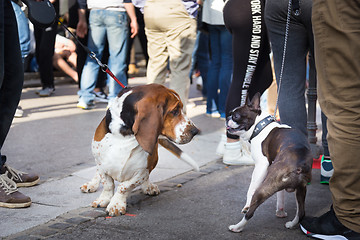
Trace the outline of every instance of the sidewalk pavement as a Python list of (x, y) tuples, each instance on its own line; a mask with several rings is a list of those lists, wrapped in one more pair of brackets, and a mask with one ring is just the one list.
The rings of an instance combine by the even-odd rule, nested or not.
[[(89, 219), (104, 216), (104, 210), (99, 211), (89, 208), (90, 203), (101, 193), (87, 194), (81, 193), (79, 187), (92, 178), (95, 172), (95, 163), (90, 151), (91, 140), (95, 129), (105, 113), (106, 104), (98, 104), (94, 110), (86, 111), (76, 108), (77, 96), (77, 85), (68, 83), (56, 85), (56, 91), (54, 95), (48, 98), (39, 98), (33, 93), (39, 88), (24, 88), (21, 104), (25, 112), (25, 116), (14, 120), (13, 126), (3, 150), (8, 157), (8, 164), (18, 169), (29, 172), (39, 172), (41, 179), (40, 185), (29, 188), (20, 188), (21, 192), (31, 197), (33, 202), (31, 207), (23, 209), (12, 209), (0, 208), (0, 214), (3, 218), (0, 222), (0, 237), (4, 237), (20, 239), (41, 239), (54, 234), (57, 230), (67, 228), (69, 224), (78, 224)], [(168, 181), (185, 174), (187, 181), (225, 167), (215, 153), (221, 134), (225, 133), (224, 121), (205, 116), (206, 103), (194, 83), (191, 87), (188, 107), (188, 115), (201, 130), (201, 134), (195, 137), (191, 143), (179, 146), (185, 152), (192, 156), (202, 168), (207, 170), (196, 173), (191, 172), (191, 167), (187, 165), (162, 148), (159, 149), (159, 163), (149, 177), (152, 182), (162, 184), (162, 189), (167, 188)], [(37, 232), (37, 237), (23, 236), (31, 229), (37, 230), (42, 226), (47, 226), (54, 221), (53, 227)], [(145, 77), (129, 79), (129, 85), (145, 84)], [(56, 219), (67, 219), (66, 222), (56, 221)]]
[[(0, 237), (8, 236), (45, 223), (64, 213), (89, 205), (94, 199), (94, 195), (81, 193), (79, 187), (92, 178), (95, 172), (95, 162), (91, 155), (90, 146), (93, 133), (98, 124), (105, 113), (106, 104), (98, 104), (94, 110), (86, 111), (76, 108), (77, 96), (77, 85), (67, 83), (56, 86), (56, 91), (53, 96), (46, 98), (40, 98), (33, 93), (40, 88), (25, 88), (20, 103), (26, 115), (22, 118), (15, 118), (6, 143), (2, 152), (7, 155), (9, 165), (23, 171), (40, 173), (41, 181), (39, 185), (29, 188), (20, 188), (21, 192), (31, 197), (33, 203), (30, 208), (20, 209), (12, 209), (0, 208), (0, 214), (3, 218), (0, 222)], [(224, 120), (210, 118), (205, 115), (206, 104), (194, 83), (191, 87), (189, 103), (187, 107), (189, 116), (201, 130), (201, 134), (195, 137), (192, 142), (185, 145), (179, 145), (185, 152), (193, 157), (201, 167), (220, 158), (214, 153), (221, 135), (225, 133)], [(150, 180), (155, 183), (163, 181), (192, 170), (192, 168), (161, 147), (159, 151), (159, 163), (150, 176)], [(145, 77), (129, 79), (129, 85), (145, 84)], [(73, 167), (65, 163), (66, 158), (76, 161), (83, 159)], [(61, 171), (64, 166), (66, 170)]]

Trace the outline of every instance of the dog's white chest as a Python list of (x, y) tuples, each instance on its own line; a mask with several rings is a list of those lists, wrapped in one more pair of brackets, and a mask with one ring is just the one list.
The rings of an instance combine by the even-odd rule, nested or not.
[(123, 181), (130, 177), (136, 170), (141, 169), (145, 169), (147, 166), (147, 158), (148, 154), (141, 148), (134, 136), (128, 136), (116, 135), (109, 133), (99, 142), (93, 140), (92, 147), (92, 151), (99, 169), (105, 173), (110, 176), (115, 180), (119, 181)]

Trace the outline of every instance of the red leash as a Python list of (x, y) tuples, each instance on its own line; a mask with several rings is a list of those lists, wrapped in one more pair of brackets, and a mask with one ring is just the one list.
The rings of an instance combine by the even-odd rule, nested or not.
[(103, 72), (105, 72), (111, 76), (121, 87), (125, 89), (127, 87), (122, 83), (116, 78), (116, 77), (110, 70), (106, 64), (104, 64), (97, 58), (95, 53), (91, 51), (79, 41), (75, 35), (58, 19), (58, 21), (63, 28), (72, 35), (72, 36), (84, 49), (88, 54), (90, 58), (95, 60), (100, 67)]

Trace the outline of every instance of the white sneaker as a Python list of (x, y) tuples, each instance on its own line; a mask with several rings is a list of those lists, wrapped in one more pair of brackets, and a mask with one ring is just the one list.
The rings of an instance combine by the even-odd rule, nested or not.
[(227, 143), (227, 138), (226, 134), (222, 134), (221, 137), (220, 141), (217, 147), (216, 152), (217, 155), (222, 156), (224, 155), (225, 147), (226, 141)]
[(18, 106), (15, 113), (14, 117), (20, 118), (23, 117), (24, 112), (23, 111), (21, 107), (22, 106)]
[(254, 162), (250, 154), (249, 155), (250, 151), (247, 146), (245, 142), (246, 141), (241, 140), (237, 142), (227, 143), (225, 145), (225, 149), (223, 159), (223, 163), (229, 165), (254, 165)]

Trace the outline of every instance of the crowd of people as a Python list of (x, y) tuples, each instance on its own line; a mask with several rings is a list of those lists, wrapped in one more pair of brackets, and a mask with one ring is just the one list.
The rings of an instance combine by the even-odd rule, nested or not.
[[(331, 0), (284, 0), (274, 1), (266, 0), (165, 0), (78, 0), (69, 8), (67, 21), (75, 30), (78, 40), (74, 41), (60, 33), (57, 21), (45, 28), (34, 25), (33, 31), (35, 44), (34, 58), (38, 67), (42, 88), (36, 93), (42, 97), (48, 97), (55, 92), (53, 68), (63, 71), (79, 85), (77, 107), (86, 110), (94, 109), (96, 100), (110, 103), (121, 90), (121, 86), (109, 76), (103, 74), (98, 63), (82, 49), (84, 45), (109, 67), (118, 80), (126, 87), (129, 73), (137, 72), (132, 49), (134, 36), (139, 36), (147, 67), (146, 76), (148, 83), (165, 84), (166, 77), (170, 76), (170, 87), (178, 93), (184, 104), (184, 113), (188, 101), (190, 84), (195, 76), (202, 79), (201, 91), (206, 103), (206, 115), (212, 118), (226, 119), (233, 108), (247, 104), (247, 100), (259, 92), (265, 100), (270, 93), (272, 98), (278, 98), (279, 121), (299, 130), (307, 137), (307, 113), (306, 104), (307, 70), (311, 72), (310, 79), (318, 82), (319, 102), (322, 110), (323, 134), (322, 183), (330, 184), (333, 204), (329, 212), (318, 218), (305, 217), (301, 223), (302, 228), (319, 236), (340, 235), (350, 238), (360, 236), (360, 186), (359, 181), (360, 165), (357, 159), (359, 141), (360, 115), (358, 92), (360, 85), (360, 31), (359, 2), (354, 0), (337, 1)], [(26, 70), (30, 63), (31, 29), (23, 11), (21, 2), (6, 0), (1, 2), (0, 15), (0, 71), (0, 152), (19, 103), (24, 75), (16, 66), (20, 65)], [(40, 180), (37, 175), (20, 172), (5, 164), (6, 156), (1, 155), (0, 170), (0, 207), (28, 207), (32, 200), (18, 191), (17, 186), (34, 186)], [(253, 165), (248, 144), (237, 136), (224, 132), (220, 138), (216, 153), (222, 156), (225, 165)], [(60, 0), (49, 0), (53, 5), (58, 18), (60, 14)], [(275, 80), (280, 90), (278, 95), (267, 90)]]

